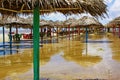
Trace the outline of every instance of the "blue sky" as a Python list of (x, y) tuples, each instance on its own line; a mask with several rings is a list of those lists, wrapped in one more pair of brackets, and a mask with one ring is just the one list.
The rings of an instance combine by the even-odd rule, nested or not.
[[(104, 24), (106, 24), (110, 21), (116, 17), (120, 16), (120, 8), (119, 10), (120, 6), (120, 0), (104, 0), (105, 2), (108, 6), (107, 9), (108, 7), (108, 13), (109, 17), (105, 16), (107, 17), (104, 19), (99, 18), (99, 21)], [(43, 18), (47, 20), (54, 20), (52, 21), (60, 20), (58, 21), (66, 20), (66, 16), (60, 13), (50, 13), (52, 14), (42, 16), (42, 18)], [(79, 15), (75, 15), (67, 16), (67, 20), (69, 18), (77, 18), (77, 19), (81, 17), (86, 15), (91, 16), (88, 14), (81, 14)]]

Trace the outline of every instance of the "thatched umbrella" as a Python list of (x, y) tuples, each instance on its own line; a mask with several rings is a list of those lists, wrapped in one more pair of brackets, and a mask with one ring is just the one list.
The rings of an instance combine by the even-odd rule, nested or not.
[(57, 21), (59, 20), (53, 22), (55, 28), (56, 26), (57, 30), (57, 35), (60, 31), (60, 29), (61, 29), (66, 26), (64, 26), (64, 21)]
[(119, 25), (120, 25), (120, 17), (117, 17), (111, 21), (107, 24), (109, 26), (107, 27), (114, 25), (112, 24)]
[(56, 31), (57, 34), (57, 38), (58, 36), (60, 31), (64, 26), (63, 21), (57, 21), (59, 20), (53, 22), (54, 26), (57, 30), (56, 29), (57, 33)]
[(54, 26), (54, 22), (42, 19), (40, 21), (41, 26), (40, 24), (40, 27), (46, 27), (44, 26), (53, 27)]
[(78, 19), (72, 18), (70, 18), (65, 21), (64, 22), (64, 26), (68, 26), (68, 30), (69, 38), (70, 41), (70, 30), (72, 27), (76, 27), (72, 25), (76, 24), (77, 20)]
[(18, 16), (16, 17), (10, 16), (6, 19), (5, 24), (6, 25), (11, 25), (12, 27), (16, 27), (20, 28), (18, 27), (26, 28), (30, 28), (31, 25), (30, 20), (28, 20), (24, 18), (22, 18)]
[(119, 28), (119, 38), (120, 36), (120, 17), (116, 17), (116, 18), (112, 20), (108, 23), (106, 27), (108, 28), (108, 33), (110, 30), (111, 27), (113, 30), (113, 34), (117, 33), (116, 32), (116, 28)]
[[(3, 0), (1, 1), (0, 2), (0, 12), (3, 14), (16, 14), (16, 12), (21, 13), (21, 12), (24, 13), (31, 13), (36, 3), (36, 1), (37, 1), (40, 8), (40, 12), (41, 14), (48, 13), (56, 11), (61, 12), (64, 14), (75, 14), (82, 13), (86, 12), (91, 14), (93, 16), (103, 16), (104, 18), (103, 13), (106, 13), (106, 5), (105, 5), (103, 0), (51, 0), (53, 1), (49, 0), (24, 0), (20, 1), (22, 0)], [(14, 7), (15, 6), (17, 7)], [(13, 12), (15, 13), (12, 13)]]
[(54, 21), (54, 26), (59, 27), (64, 27), (63, 22), (64, 21), (60, 21), (56, 20), (58, 21)]
[[(57, 34), (59, 34), (63, 29), (64, 27), (65, 29), (64, 22), (65, 21), (60, 21), (56, 20), (58, 21), (54, 21), (54, 27), (58, 28), (57, 29)], [(58, 35), (57, 36), (58, 38)]]
[(1, 0), (0, 3), (0, 13), (8, 15), (9, 14), (13, 14), (17, 15), (15, 14), (25, 13), (29, 13), (33, 12), (34, 13), (34, 17), (33, 21), (34, 19), (33, 25), (34, 25), (33, 29), (33, 33), (34, 39), (33, 37), (34, 45), (34, 74), (35, 72), (34, 77), (35, 80), (39, 80), (39, 11), (42, 13), (40, 14), (45, 13), (49, 13), (54, 11), (58, 11), (63, 13), (64, 14), (71, 14), (76, 13), (74, 14), (85, 12), (87, 12), (94, 16), (103, 16), (104, 13), (106, 13), (106, 5), (105, 5), (103, 0)]
[(88, 27), (95, 26), (103, 26), (99, 21), (92, 17), (84, 16), (78, 20), (76, 25), (73, 26), (77, 26)]
[[(51, 27), (54, 26), (52, 21), (42, 19), (41, 18), (39, 23), (41, 24), (40, 27), (43, 27), (47, 26)], [(23, 23), (30, 24), (32, 27), (33, 23), (33, 17), (29, 17), (24, 19), (27, 20)]]
[(92, 17), (84, 16), (81, 18), (76, 22), (77, 24), (73, 26), (76, 26), (80, 27), (78, 26), (85, 27), (86, 28), (86, 41), (87, 43), (88, 34), (88, 30), (87, 29), (89, 27), (93, 27), (94, 26), (95, 27), (96, 25), (96, 29), (98, 27), (103, 27), (103, 26), (99, 21)]
[[(86, 36), (85, 34), (86, 39), (85, 37), (86, 47), (86, 52), (87, 54), (87, 49), (88, 35), (88, 29), (86, 28), (95, 26), (99, 27), (103, 26), (99, 21), (92, 17), (84, 16), (83, 17), (75, 21), (77, 22), (75, 23), (71, 26), (81, 27), (85, 27), (86, 31)], [(80, 32), (80, 31), (79, 30), (79, 32)]]
[[(1, 22), (4, 26), (3, 26), (3, 48), (5, 48), (5, 33), (4, 29), (5, 31), (4, 27), (6, 25), (8, 24), (14, 26), (12, 25), (20, 24), (18, 25), (22, 24), (23, 26), (23, 19), (19, 17), (20, 18), (16, 20), (16, 18), (11, 16), (7, 17), (8, 18), (3, 17), (1, 18)], [(9, 36), (10, 44), (10, 51), (12, 48), (12, 37), (11, 30), (11, 26), (9, 27), (10, 29), (10, 34), (7, 36)], [(16, 31), (17, 37), (16, 35), (14, 39), (16, 39), (16, 40), (20, 38), (20, 34), (19, 36), (17, 28), (16, 26)], [(11, 50), (10, 53), (12, 54)]]

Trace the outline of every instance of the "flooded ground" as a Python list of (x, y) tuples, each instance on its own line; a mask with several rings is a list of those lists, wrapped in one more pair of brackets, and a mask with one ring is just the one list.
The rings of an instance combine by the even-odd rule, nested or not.
[[(42, 45), (44, 46), (40, 47), (40, 76), (41, 80), (82, 80), (86, 79), (107, 80), (119, 80), (120, 78), (120, 70), (119, 72), (120, 64), (120, 40), (118, 37), (111, 34), (108, 34), (104, 35), (89, 35), (88, 43), (85, 43), (85, 41), (84, 37), (76, 36), (72, 37), (70, 41), (66, 38), (60, 38), (55, 41), (55, 43), (44, 43)], [(15, 53), (10, 55), (1, 55), (0, 60), (0, 80), (33, 80), (33, 71), (32, 66), (33, 68), (32, 57), (32, 48), (28, 47), (24, 48), (17, 49), (19, 50), (16, 55)], [(32, 43), (25, 43), (27, 44), (32, 45)], [(21, 45), (24, 43), (20, 43)], [(53, 39), (51, 42), (53, 41), (54, 42)]]

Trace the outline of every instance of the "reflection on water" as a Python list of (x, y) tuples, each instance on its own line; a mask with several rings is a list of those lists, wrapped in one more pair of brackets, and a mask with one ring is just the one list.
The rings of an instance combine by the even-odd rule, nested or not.
[[(84, 44), (85, 46), (84, 47), (86, 48), (84, 48), (86, 52), (84, 56), (83, 51), (83, 44), (79, 44), (79, 47), (75, 45), (74, 45), (67, 47), (69, 49), (64, 49), (64, 53), (63, 56), (65, 60), (66, 58), (66, 60), (74, 62), (82, 66), (86, 67), (91, 65), (92, 67), (94, 63), (95, 64), (101, 61), (102, 58), (98, 56), (92, 56), (88, 54), (88, 52), (87, 48), (88, 50), (87, 46), (88, 48), (87, 44), (88, 43)], [(78, 45), (78, 44), (77, 43), (77, 45)]]
[[(120, 44), (119, 46), (120, 39), (118, 38), (112, 38), (105, 35), (103, 37), (103, 35), (99, 37), (99, 35), (90, 35), (90, 36), (88, 40), (92, 42), (84, 43), (83, 42), (83, 36), (81, 39), (80, 36), (75, 36), (78, 37), (73, 39), (75, 40), (59, 39), (59, 43), (43, 44), (43, 47), (40, 48), (40, 75), (41, 79), (60, 80), (69, 80), (92, 79), (96, 79), (115, 80), (119, 80), (120, 78), (119, 76), (120, 74), (119, 70), (120, 66), (120, 57), (119, 50)], [(1, 65), (0, 70), (2, 70), (2, 72), (0, 72), (1, 77), (8, 76), (13, 77), (10, 75), (15, 74), (13, 75), (17, 76), (17, 80), (25, 80), (24, 78), (23, 77), (26, 77), (27, 78), (26, 75), (30, 77), (26, 80), (33, 80), (32, 79), (33, 73), (30, 71), (34, 70), (31, 68), (32, 64), (32, 49), (28, 48), (28, 50), (25, 49), (22, 54), (19, 54), (11, 55), (12, 57), (9, 56), (5, 58), (1, 57), (0, 60), (0, 61), (4, 61), (0, 64)], [(21, 73), (23, 68), (23, 72), (25, 71), (29, 71), (27, 72), (19, 75), (22, 77), (18, 77), (19, 70)], [(4, 73), (4, 69), (6, 69), (5, 71)], [(10, 67), (10, 69), (7, 68)]]
[[(57, 52), (49, 58), (49, 60), (46, 64), (41, 67), (41, 75), (42, 77), (49, 78), (57, 80), (64, 80), (81, 79), (99, 79), (118, 80), (119, 78), (120, 72), (116, 70), (118, 70), (120, 66), (120, 64), (115, 62), (113, 56), (112, 58), (113, 54), (110, 45), (114, 43), (114, 41), (110, 39), (105, 36), (100, 37), (97, 39), (98, 38), (93, 38), (94, 36), (88, 39), (92, 42), (85, 44), (87, 43), (80, 43), (82, 42), (76, 39), (75, 39), (72, 41), (64, 41), (62, 42), (58, 45), (56, 45), (56, 47), (59, 46), (63, 45), (62, 46), (61, 48), (59, 47)], [(98, 44), (95, 44), (96, 43)], [(48, 74), (50, 75), (47, 75)]]
[[(10, 55), (2, 57), (0, 57), (0, 79), (1, 79), (6, 76), (11, 76), (12, 74), (16, 74), (13, 76), (16, 76), (20, 74), (21, 73), (28, 71), (32, 66), (32, 56), (30, 52), (26, 51), (23, 51), (26, 53), (22, 54), (18, 54)], [(13, 79), (8, 79), (11, 80), (15, 80)]]
[(109, 35), (109, 37), (108, 38), (113, 41), (113, 45), (112, 43), (111, 46), (110, 46), (112, 50), (112, 59), (118, 62), (120, 62), (120, 38), (117, 37), (119, 36), (115, 36)]
[[(22, 40), (20, 41), (15, 41), (11, 42), (13, 43), (9, 42), (4, 43), (6, 44), (0, 43), (0, 55), (4, 55), (11, 54), (20, 53), (20, 49), (24, 49), (33, 48), (33, 41), (31, 40)], [(38, 46), (43, 47), (43, 45), (40, 45), (44, 43), (45, 44), (58, 43), (58, 39), (53, 39), (49, 40), (50, 39), (46, 40), (43, 40), (39, 42), (42, 43)]]
[(57, 44), (51, 44), (53, 45), (49, 44), (44, 45), (41, 49), (40, 47), (40, 64), (41, 66), (46, 64), (48, 61), (49, 63), (49, 61), (51, 57), (59, 52), (59, 46), (54, 46)]

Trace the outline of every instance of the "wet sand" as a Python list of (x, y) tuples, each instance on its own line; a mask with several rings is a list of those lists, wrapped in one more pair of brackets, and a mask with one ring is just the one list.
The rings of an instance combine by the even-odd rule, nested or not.
[[(89, 40), (87, 44), (84, 42), (84, 38), (82, 37), (76, 36), (71, 40), (65, 39), (67, 38), (59, 39), (58, 38), (58, 43), (55, 43), (43, 44), (43, 47), (40, 47), (40, 78), (46, 80), (70, 80), (89, 79), (100, 79), (115, 80), (119, 80), (120, 78), (120, 70), (119, 72), (120, 64), (120, 53), (119, 49), (120, 45), (120, 39), (117, 37), (111, 34), (106, 34), (108, 35), (91, 35), (88, 40)], [(0, 57), (0, 80), (33, 80), (33, 72), (32, 65), (33, 67), (32, 58), (32, 48), (24, 49), (22, 49), (22, 52), (15, 54), (11, 55), (7, 55)]]

